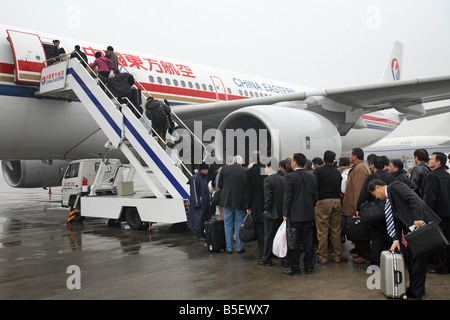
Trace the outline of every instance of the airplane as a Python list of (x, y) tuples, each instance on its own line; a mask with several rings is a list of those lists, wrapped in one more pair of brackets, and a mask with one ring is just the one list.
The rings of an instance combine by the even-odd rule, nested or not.
[[(366, 154), (374, 153), (378, 155), (384, 155), (391, 159), (401, 159), (407, 169), (414, 166), (414, 151), (420, 148), (427, 150), (430, 156), (434, 152), (442, 152), (448, 155), (450, 152), (450, 128), (449, 123), (450, 119), (450, 115), (448, 112), (440, 121), (439, 125), (433, 128), (428, 135), (412, 136), (390, 137), (388, 136), (374, 144), (363, 149)], [(413, 121), (405, 125), (410, 128), (417, 127)]]
[[(399, 112), (421, 116), (426, 113), (424, 103), (450, 99), (450, 76), (405, 80), (401, 80), (403, 45), (396, 42), (381, 82), (370, 85), (328, 89), (315, 89), (236, 72), (203, 66), (198, 64), (122, 48), (114, 49), (121, 65), (121, 70), (132, 74), (136, 80), (136, 85), (144, 91), (144, 95), (168, 100), (174, 114), (201, 138), (208, 129), (217, 128), (225, 137), (229, 129), (266, 129), (275, 134), (279, 148), (274, 157), (282, 160), (296, 152), (303, 152), (309, 159), (322, 154), (326, 150), (334, 150), (338, 156), (354, 147), (365, 147), (383, 138), (400, 124)], [(57, 35), (0, 25), (0, 54), (0, 158), (5, 179), (10, 186), (18, 188), (60, 186), (62, 167), (71, 160), (103, 156), (106, 137), (80, 102), (75, 99), (42, 96), (38, 95), (44, 61), (51, 57), (52, 40), (59, 39), (67, 53), (79, 44), (92, 63), (96, 51), (105, 52), (106, 45), (61, 37)], [(224, 158), (223, 144), (217, 143), (218, 159)], [(195, 127), (197, 121), (201, 121), (200, 129)]]

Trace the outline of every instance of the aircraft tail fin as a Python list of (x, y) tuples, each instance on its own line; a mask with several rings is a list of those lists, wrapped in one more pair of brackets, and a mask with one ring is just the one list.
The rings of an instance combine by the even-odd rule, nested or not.
[(398, 41), (394, 41), (393, 48), (381, 81), (382, 82), (396, 81), (401, 80), (402, 65), (403, 57), (403, 43)]

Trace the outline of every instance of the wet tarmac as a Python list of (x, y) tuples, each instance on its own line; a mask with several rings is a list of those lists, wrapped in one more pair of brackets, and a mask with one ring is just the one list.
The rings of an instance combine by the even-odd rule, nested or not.
[[(339, 264), (331, 262), (325, 265), (316, 265), (312, 274), (303, 273), (298, 277), (283, 275), (279, 260), (275, 258), (273, 267), (258, 266), (256, 256), (256, 241), (245, 245), (246, 252), (240, 254), (208, 253), (205, 243), (196, 241), (195, 234), (187, 229), (185, 225), (153, 225), (152, 232), (130, 230), (125, 223), (120, 227), (109, 227), (104, 219), (88, 218), (81, 224), (67, 228), (68, 209), (60, 207), (60, 188), (54, 189), (50, 198), (47, 191), (41, 189), (21, 190), (9, 188), (0, 178), (0, 300), (71, 300), (75, 299), (88, 300), (303, 300), (387, 300), (379, 289), (370, 287), (372, 272), (366, 270), (368, 265), (353, 264), (349, 254), (352, 245), (348, 241), (344, 246), (344, 256), (346, 260)], [(425, 300), (447, 300), (450, 296), (450, 275), (427, 274)]]

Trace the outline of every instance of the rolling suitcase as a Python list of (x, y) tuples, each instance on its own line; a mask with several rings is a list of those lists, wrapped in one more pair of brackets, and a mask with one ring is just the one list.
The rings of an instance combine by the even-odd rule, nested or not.
[(386, 250), (381, 253), (380, 270), (380, 279), (381, 289), (384, 295), (389, 298), (397, 298), (407, 299), (406, 290), (405, 279), (406, 281), (405, 264), (404, 259), (402, 254), (393, 252)]
[(224, 225), (224, 221), (222, 220), (211, 219), (211, 220), (205, 222), (204, 225), (206, 239), (207, 249), (212, 252), (217, 252), (221, 250), (226, 248), (225, 236)]

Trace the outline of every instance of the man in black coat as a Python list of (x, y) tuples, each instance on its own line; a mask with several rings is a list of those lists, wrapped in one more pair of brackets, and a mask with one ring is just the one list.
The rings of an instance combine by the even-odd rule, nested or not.
[[(440, 226), (445, 236), (450, 240), (450, 175), (446, 170), (446, 166), (447, 158), (444, 153), (438, 152), (434, 152), (429, 162), (429, 166), (433, 171), (428, 176), (424, 192), (424, 202), (442, 219)], [(448, 246), (439, 250), (433, 257), (436, 273), (450, 273), (450, 246)]]
[(264, 213), (263, 211), (264, 219), (264, 248), (261, 259), (257, 265), (272, 266), (272, 260), (271, 258), (273, 241), (276, 233), (283, 220), (283, 205), (284, 195), (285, 179), (272, 168), (270, 163), (266, 165), (265, 172), (267, 176), (264, 180)]
[(147, 117), (152, 123), (152, 127), (155, 131), (158, 136), (158, 142), (163, 149), (167, 148), (166, 147), (166, 133), (170, 127), (171, 111), (170, 107), (165, 103), (158, 100), (150, 96), (147, 99), (145, 106), (145, 112)]
[(410, 180), (409, 179), (406, 175), (403, 162), (399, 159), (391, 159), (389, 165), (388, 170), (389, 172), (393, 177), (395, 181), (399, 181), (403, 182), (409, 186), (411, 186)]
[[(394, 181), (388, 187), (382, 180), (374, 179), (369, 185), (369, 190), (377, 199), (389, 201), (391, 205), (395, 232), (391, 235), (393, 242), (390, 251), (401, 250), (400, 244), (402, 233), (408, 234), (414, 226), (418, 228), (422, 227), (424, 222), (428, 223), (432, 221), (439, 223), (441, 219), (437, 216), (411, 188), (402, 182)], [(408, 298), (416, 298), (420, 299), (425, 293), (425, 284), (427, 269), (428, 257), (414, 258), (409, 247), (406, 247), (405, 260), (407, 265), (410, 278), (410, 285), (407, 291)]]
[(83, 66), (85, 69), (88, 64), (88, 60), (86, 54), (82, 51), (80, 50), (80, 46), (76, 44), (74, 52), (71, 54), (70, 58), (77, 58)]
[(266, 176), (264, 170), (264, 166), (261, 164), (258, 152), (253, 152), (251, 158), (252, 163), (249, 167), (246, 173), (245, 191), (246, 209), (247, 213), (250, 213), (255, 230), (258, 246), (258, 258), (261, 258), (264, 250), (264, 220), (263, 216), (264, 204), (264, 179)]
[(412, 189), (423, 199), (423, 195), (427, 178), (431, 170), (427, 164), (429, 160), (429, 155), (426, 149), (417, 149), (414, 153), (414, 161), (416, 165), (410, 170), (410, 184)]
[[(370, 241), (361, 241), (360, 244), (361, 252), (358, 252), (360, 256), (352, 261), (356, 263), (370, 263), (379, 266), (380, 262), (381, 252), (389, 248), (391, 244), (391, 241), (387, 235), (385, 222), (378, 225), (369, 226), (369, 232), (372, 244), (372, 246), (370, 245)], [(360, 215), (361, 204), (367, 201), (374, 201), (375, 199), (369, 191), (368, 186), (371, 181), (375, 179), (382, 180), (387, 185), (391, 184), (394, 180), (393, 176), (384, 170), (385, 162), (380, 156), (375, 156), (372, 160), (372, 167), (373, 173), (368, 176), (365, 181), (361, 190), (357, 203), (357, 215)]]
[(219, 205), (223, 207), (225, 231), (226, 249), (227, 253), (232, 253), (234, 249), (233, 236), (233, 224), (235, 225), (236, 235), (236, 249), (238, 253), (244, 252), (244, 243), (239, 238), (239, 227), (243, 224), (246, 215), (245, 211), (246, 207), (245, 202), (245, 192), (246, 168), (242, 167), (242, 157), (238, 156), (235, 156), (232, 164), (224, 166), (220, 172), (218, 182), (218, 186), (222, 191)]
[(189, 217), (187, 225), (192, 230), (196, 231), (197, 241), (206, 241), (204, 231), (204, 224), (210, 217), (210, 196), (207, 179), (207, 175), (209, 170), (209, 165), (203, 163), (199, 166), (199, 170), (196, 174), (189, 178), (188, 184), (190, 185), (190, 198)]
[(134, 85), (135, 80), (133, 76), (127, 72), (121, 73), (118, 69), (114, 69), (114, 77), (108, 78), (110, 77), (106, 77), (99, 75), (100, 80), (104, 82), (113, 95), (118, 98), (119, 103), (125, 103), (127, 102), (125, 98), (131, 99), (131, 95), (132, 91), (131, 86)]
[(308, 274), (312, 273), (314, 262), (313, 235), (313, 226), (315, 218), (314, 210), (318, 196), (317, 183), (315, 176), (304, 171), (304, 167), (306, 163), (306, 156), (301, 153), (295, 153), (291, 165), (294, 171), (286, 176), (286, 181), (283, 205), (283, 218), (288, 221), (288, 225), (296, 230), (296, 248), (288, 251), (289, 259), (291, 263), (290, 269), (283, 271), (284, 274), (295, 275), (300, 275), (300, 244), (303, 244), (303, 249), (305, 253), (304, 262), (305, 270)]

